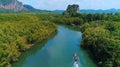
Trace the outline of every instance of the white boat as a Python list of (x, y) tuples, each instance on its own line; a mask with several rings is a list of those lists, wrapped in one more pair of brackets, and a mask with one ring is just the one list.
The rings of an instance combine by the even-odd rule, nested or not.
[(76, 53), (75, 52), (73, 58), (76, 63), (78, 61), (78, 57)]

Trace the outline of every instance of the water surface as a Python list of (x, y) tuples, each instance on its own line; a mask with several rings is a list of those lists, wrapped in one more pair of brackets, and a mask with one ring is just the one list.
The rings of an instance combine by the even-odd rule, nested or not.
[(72, 30), (69, 29), (63, 26), (59, 26), (57, 35), (53, 38), (52, 38), (46, 42), (42, 48), (39, 48), (42, 46), (40, 46), (41, 44), (34, 47), (29, 50), (23, 54), (20, 58), (19, 62), (14, 63), (13, 66), (14, 67), (73, 67), (74, 65), (73, 55), (75, 51), (78, 54), (79, 58), (79, 67), (96, 67), (95, 63), (92, 60), (86, 52), (80, 48), (80, 42), (82, 38), (81, 32), (76, 31)]

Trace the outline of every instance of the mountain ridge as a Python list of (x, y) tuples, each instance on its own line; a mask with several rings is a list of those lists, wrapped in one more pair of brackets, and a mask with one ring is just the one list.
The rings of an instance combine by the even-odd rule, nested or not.
[[(32, 12), (44, 12), (51, 13), (49, 12), (61, 14), (66, 10), (52, 10), (54, 11), (49, 10), (45, 10), (37, 9), (31, 6), (32, 5), (22, 4), (24, 3), (17, 1), (19, 0), (0, 0), (0, 13), (16, 13), (27, 12), (25, 13)], [(83, 13), (90, 14), (88, 13), (92, 14), (99, 13), (99, 14), (104, 13), (120, 13), (120, 9), (116, 9), (112, 8), (113, 9), (108, 9), (104, 10), (100, 9), (96, 10), (92, 9), (79, 9), (81, 10), (78, 12)]]
[(110, 8), (112, 9), (105, 9), (107, 10), (100, 9), (96, 10), (92, 9), (81, 9), (80, 12), (83, 13), (91, 13), (92, 14), (97, 13), (101, 13), (99, 14), (104, 13), (120, 13), (120, 9)]
[(20, 2), (17, 0), (0, 0), (0, 9), (8, 10), (9, 11), (13, 12), (26, 11), (30, 11), (28, 9), (23, 6), (22, 2)]
[[(107, 10), (99, 9), (98, 10), (92, 9), (80, 9), (80, 13), (84, 13), (89, 14), (90, 13), (91, 14), (100, 13), (98, 14), (105, 13), (120, 13), (120, 9), (116, 9), (113, 8), (109, 9), (105, 9)], [(66, 10), (55, 10), (52, 12), (60, 13), (61, 14)]]

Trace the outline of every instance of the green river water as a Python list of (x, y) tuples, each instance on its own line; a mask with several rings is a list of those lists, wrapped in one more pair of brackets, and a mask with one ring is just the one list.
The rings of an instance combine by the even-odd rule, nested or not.
[(19, 61), (12, 64), (12, 67), (75, 67), (74, 65), (73, 54), (76, 52), (78, 54), (79, 58), (79, 67), (97, 67), (95, 63), (92, 60), (87, 53), (87, 52), (80, 48), (80, 41), (82, 40), (82, 36), (81, 32), (76, 31), (68, 29), (68, 28), (63, 26), (59, 26), (58, 28), (58, 32), (54, 37), (50, 39), (45, 43), (44, 42), (44, 47), (43, 44), (41, 49), (41, 44), (39, 44), (27, 51), (21, 56)]

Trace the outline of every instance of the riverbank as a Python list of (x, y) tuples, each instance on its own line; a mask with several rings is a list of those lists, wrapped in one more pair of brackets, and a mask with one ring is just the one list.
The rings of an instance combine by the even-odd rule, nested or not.
[(93, 22), (84, 24), (82, 28), (83, 37), (82, 44), (83, 45), (81, 45), (84, 49), (89, 50), (92, 55), (94, 59), (97, 63), (99, 66), (100, 67), (119, 67), (120, 65), (120, 53), (119, 55), (120, 49), (120, 41), (119, 37), (120, 39), (119, 33), (120, 35), (120, 22), (103, 21), (102, 21), (95, 21)]
[[(51, 36), (49, 36), (44, 40), (40, 42), (34, 44), (34, 46), (33, 46), (29, 49), (25, 50), (27, 51), (22, 52), (21, 56), (17, 59), (19, 59), (19, 61), (15, 62), (12, 63), (12, 67), (20, 67), (19, 64), (16, 66), (14, 66), (15, 64), (20, 62), (23, 63), (23, 60), (24, 62), (26, 58), (31, 55), (35, 54), (36, 52), (44, 47), (46, 42), (52, 38), (57, 34), (57, 32), (53, 32), (55, 33), (51, 34)], [(23, 59), (23, 57), (24, 57), (24, 58)]]
[(0, 22), (0, 44), (1, 42), (0, 47), (0, 67), (11, 67), (11, 63), (16, 62), (14, 61), (19, 61), (18, 57), (25, 51), (32, 47), (33, 45), (39, 42), (41, 42), (45, 40), (57, 31), (57, 26), (53, 23), (49, 22), (41, 21), (35, 16), (34, 15), (14, 14), (2, 14), (1, 16), (0, 14), (1, 19), (0, 17), (1, 24)]
[(96, 66), (87, 53), (87, 52), (81, 49), (79, 44), (82, 39), (82, 37), (81, 32), (73, 30), (70, 29), (64, 26), (58, 26), (58, 31), (56, 35), (52, 38), (47, 41), (41, 49), (41, 46), (39, 46), (41, 43), (39, 45), (39, 42), (37, 47), (37, 44), (33, 49), (29, 50), (23, 54), (20, 58), (20, 61), (17, 62), (13, 64), (13, 67), (42, 67), (40, 66), (45, 67), (72, 67), (74, 63), (73, 56), (74, 52), (77, 52), (78, 55), (80, 60), (79, 61), (80, 67), (90, 67), (88, 66), (96, 67)]

